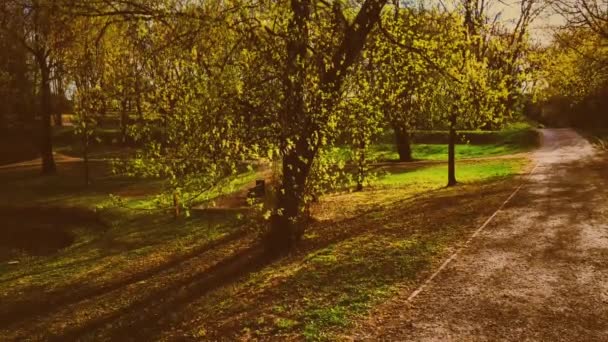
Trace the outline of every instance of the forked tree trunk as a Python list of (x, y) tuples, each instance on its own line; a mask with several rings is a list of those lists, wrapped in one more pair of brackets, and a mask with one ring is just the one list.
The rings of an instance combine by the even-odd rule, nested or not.
[(40, 89), (41, 99), (40, 103), (41, 127), (40, 151), (42, 162), (42, 173), (46, 175), (56, 173), (56, 167), (53, 155), (52, 140), (52, 126), (51, 124), (52, 112), (50, 82), (50, 70), (45, 60), (38, 60), (41, 73), (41, 80)]
[(447, 186), (453, 186), (457, 184), (455, 172), (455, 157), (456, 133), (456, 117), (453, 113), (450, 118), (449, 136), (448, 147), (448, 182)]
[[(290, 5), (292, 13), (288, 26), (287, 55), (283, 80), (285, 100), (282, 110), (280, 120), (285, 129), (281, 144), (283, 148), (294, 143), (296, 145), (285, 152), (282, 162), (282, 182), (277, 198), (276, 212), (272, 217), (270, 230), (267, 236), (267, 251), (274, 254), (290, 250), (303, 235), (306, 223), (304, 209), (307, 180), (313, 160), (316, 156), (320, 132), (318, 125), (322, 123), (312, 121), (305, 102), (310, 101), (304, 88), (309, 70), (305, 62), (308, 58), (310, 42), (309, 35), (309, 21), (313, 5), (311, 0), (291, 0)], [(367, 36), (380, 17), (380, 13), (387, 1), (381, 0), (365, 0), (353, 21), (346, 29), (345, 36), (333, 55), (331, 66), (320, 74), (320, 88), (326, 94), (332, 94), (340, 89), (348, 69), (359, 55)], [(331, 112), (333, 98), (320, 96), (316, 98), (314, 110)]]
[(413, 160), (412, 156), (411, 141), (410, 136), (408, 131), (400, 125), (396, 124), (393, 125), (395, 133), (395, 140), (400, 162), (409, 162)]

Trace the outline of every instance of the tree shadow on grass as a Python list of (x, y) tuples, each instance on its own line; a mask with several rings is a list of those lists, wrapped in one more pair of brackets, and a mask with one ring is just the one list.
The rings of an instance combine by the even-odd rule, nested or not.
[[(222, 298), (247, 298), (240, 306), (235, 304), (221, 313), (208, 314), (209, 309), (218, 307), (218, 299), (213, 297), (201, 298), (184, 308), (173, 307), (171, 311), (186, 320), (199, 315), (209, 317), (204, 326), (209, 333), (204, 337), (210, 340), (237, 340), (244, 328), (253, 332), (262, 332), (259, 337), (281, 334), (320, 334), (322, 330), (346, 326), (353, 315), (363, 313), (374, 303), (390, 294), (391, 288), (397, 284), (413, 281), (429, 268), (435, 255), (439, 254), (445, 249), (445, 245), (467, 236), (471, 230), (475, 229), (479, 220), (484, 219), (503, 202), (512, 187), (508, 186), (497, 189), (487, 189), (459, 194), (453, 191), (443, 191), (437, 195), (419, 199), (412, 203), (404, 201), (377, 213), (372, 211), (353, 218), (331, 224), (327, 223), (311, 228), (315, 236), (304, 241), (297, 253), (253, 275), (246, 284), (234, 285), (235, 290), (228, 289), (218, 296)], [(173, 322), (166, 322), (155, 331), (168, 331)], [(152, 334), (147, 334), (137, 337), (147, 340), (159, 337)], [(275, 322), (287, 322), (293, 324), (287, 327)], [(180, 327), (194, 329), (187, 322)], [(479, 201), (480, 196), (484, 196), (485, 201)], [(203, 312), (196, 307), (206, 308)]]
[(84, 286), (76, 290), (70, 289), (63, 289), (54, 293), (45, 293), (43, 297), (33, 300), (18, 301), (7, 307), (3, 307), (0, 313), (0, 326), (6, 326), (38, 316), (40, 316), (50, 313), (58, 308), (99, 296), (117, 290), (126, 286), (151, 277), (166, 270), (177, 267), (182, 263), (197, 256), (243, 237), (244, 233), (240, 229), (224, 236), (224, 237), (198, 247), (189, 252), (174, 258), (168, 262), (160, 264), (117, 281), (105, 283), (99, 286), (94, 287)]
[(64, 332), (50, 339), (60, 341), (75, 340), (89, 333), (110, 323), (112, 327), (106, 338), (110, 340), (124, 340), (126, 336), (139, 340), (144, 335), (150, 333), (151, 329), (159, 328), (153, 322), (163, 315), (170, 313), (174, 309), (190, 302), (217, 288), (234, 282), (250, 273), (260, 270), (274, 260), (265, 253), (262, 245), (257, 244), (237, 252), (230, 257), (218, 263), (200, 274), (194, 274), (187, 278), (155, 291), (142, 299), (133, 302), (129, 306), (97, 319), (91, 320), (76, 328)]
[[(395, 204), (393, 208), (382, 211), (383, 215), (375, 215), (374, 210), (362, 213), (356, 217), (332, 223), (319, 223), (310, 229), (322, 237), (306, 239), (292, 255), (275, 262), (264, 254), (262, 246), (257, 245), (236, 253), (207, 271), (162, 288), (133, 303), (126, 308), (57, 336), (58, 340), (73, 339), (83, 336), (112, 340), (129, 338), (136, 341), (150, 340), (169, 330), (176, 321), (170, 317), (189, 317), (183, 313), (193, 303), (204, 302), (210, 293), (216, 290), (242, 286), (245, 280), (252, 281), (265, 274), (270, 275), (279, 267), (296, 267), (303, 264), (312, 265), (313, 269), (302, 269), (286, 279), (264, 289), (258, 297), (248, 298), (246, 293), (235, 294), (253, 301), (242, 310), (237, 307), (228, 315), (214, 317), (215, 321), (226, 320), (226, 324), (218, 328), (217, 334), (206, 337), (222, 339), (238, 333), (240, 327), (253, 321), (260, 312), (279, 302), (293, 305), (304, 287), (318, 291), (308, 295), (331, 302), (342, 295), (362, 298), (352, 300), (352, 305), (365, 305), (374, 291), (399, 281), (410, 279), (418, 274), (419, 270), (428, 265), (430, 254), (435, 253), (433, 245), (435, 237), (444, 233), (447, 228), (444, 224), (460, 204), (479, 200), (479, 192), (461, 195), (451, 192), (432, 198), (422, 199), (416, 202), (416, 208), (409, 207), (409, 201)], [(433, 239), (419, 239), (404, 247), (399, 245), (391, 246), (387, 243), (397, 238), (410, 239), (417, 232), (406, 224), (402, 227), (391, 226), (387, 227), (379, 226), (378, 222), (397, 222), (416, 212), (433, 212), (448, 207), (447, 212), (431, 227), (424, 227), (424, 216), (417, 225), (428, 231), (422, 233), (432, 235)], [(318, 262), (318, 254), (324, 254), (326, 249), (341, 244), (342, 253), (353, 259), (342, 262)], [(485, 190), (486, 195), (499, 196), (504, 194), (504, 190)], [(207, 311), (214, 307), (203, 304), (199, 305)], [(464, 213), (467, 219), (474, 219), (472, 215)], [(315, 271), (315, 266), (323, 269)]]
[[(247, 244), (249, 247), (233, 251), (229, 257), (202, 271), (197, 271), (170, 283), (146, 289), (146, 293), (140, 298), (136, 298), (125, 306), (103, 314), (82, 323), (70, 322), (79, 325), (73, 328), (65, 330), (52, 338), (56, 340), (74, 340), (84, 336), (101, 333), (105, 339), (122, 340), (128, 335), (137, 340), (148, 340), (167, 330), (173, 323), (167, 320), (159, 322), (167, 313), (180, 312), (191, 303), (199, 301), (215, 290), (239, 285), (244, 278), (261, 272), (272, 271), (275, 267), (266, 267), (274, 261), (263, 253), (263, 246)], [(398, 221), (417, 211), (439, 212), (447, 206), (454, 208), (467, 201), (476, 199), (480, 196), (479, 192), (463, 194), (445, 191), (429, 198), (416, 199), (415, 208), (410, 205), (411, 198), (399, 203), (390, 204), (395, 208), (371, 209), (352, 218), (335, 222), (319, 222), (310, 229), (319, 237), (306, 239), (292, 256), (282, 260), (278, 263), (306, 263), (309, 256), (317, 251), (321, 251), (333, 245), (361, 239), (361, 243), (368, 241), (361, 237), (374, 233), (390, 237), (391, 233), (400, 236), (415, 234), (405, 223), (402, 229), (393, 227), (389, 229), (379, 228), (377, 219), (381, 217), (385, 220)], [(218, 248), (225, 248), (226, 244), (240, 238), (239, 233), (235, 233), (170, 262), (137, 274), (117, 282), (105, 284), (100, 287), (81, 289), (75, 292), (67, 292), (42, 301), (13, 306), (0, 316), (0, 321), (17, 322), (26, 322), (29, 318), (50, 314), (57, 309), (87, 300), (91, 300), (114, 291), (121, 291), (124, 287), (142, 280), (146, 280), (161, 272), (168, 270), (183, 271), (179, 269), (181, 264), (200, 255), (206, 251)], [(315, 283), (315, 278), (306, 278), (307, 273), (298, 273), (295, 278), (323, 290), (323, 284), (331, 284), (331, 273), (336, 272), (344, 273), (355, 279), (365, 279), (365, 274), (361, 273), (361, 263), (347, 263), (321, 276), (328, 278)], [(278, 285), (264, 291), (278, 298), (285, 293), (289, 293), (289, 288), (295, 283), (287, 281), (283, 286)], [(379, 263), (376, 272), (390, 273), (392, 265)], [(443, 227), (435, 225), (424, 229), (443, 231)], [(253, 307), (249, 313), (254, 316), (258, 312)], [(416, 273), (417, 266), (406, 272)], [(415, 264), (421, 267), (426, 265), (422, 262)], [(386, 280), (387, 284), (398, 280)], [(260, 303), (260, 308), (269, 303)]]

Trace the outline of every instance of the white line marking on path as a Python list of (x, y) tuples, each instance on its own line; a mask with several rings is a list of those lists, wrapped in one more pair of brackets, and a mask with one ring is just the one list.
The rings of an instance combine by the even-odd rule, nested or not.
[[(467, 239), (464, 244), (447, 259), (442, 263), (438, 269), (415, 290), (410, 295), (407, 299), (407, 302), (410, 302), (420, 293), (449, 265), (457, 256), (460, 253), (470, 244), (473, 239), (481, 233), (486, 227), (497, 215), (513, 197), (517, 194), (524, 184), (520, 184), (511, 194), (490, 217)], [(539, 165), (539, 163), (537, 163), (527, 176), (529, 176), (533, 174)]]

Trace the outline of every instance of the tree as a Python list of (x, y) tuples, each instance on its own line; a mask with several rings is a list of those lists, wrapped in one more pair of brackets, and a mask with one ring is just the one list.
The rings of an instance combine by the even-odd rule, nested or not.
[(63, 10), (63, 4), (58, 0), (7, 0), (0, 6), (0, 27), (10, 39), (22, 45), (32, 57), (39, 73), (39, 114), (41, 119), (40, 150), (42, 161), (42, 174), (51, 174), (55, 172), (56, 168), (53, 156), (52, 133), (51, 119), (53, 114), (51, 85), (57, 54), (69, 44), (73, 39), (69, 25), (69, 19)]
[(74, 111), (76, 115), (75, 126), (75, 132), (81, 137), (82, 155), (84, 166), (84, 177), (86, 186), (90, 183), (89, 149), (97, 126), (100, 119), (107, 110), (107, 93), (104, 89), (104, 80), (107, 65), (105, 59), (109, 49), (106, 40), (105, 32), (102, 28), (105, 20), (96, 18), (73, 18), (72, 27), (76, 28), (79, 34), (68, 49), (62, 50), (61, 60), (66, 72), (63, 77), (68, 77), (74, 87), (73, 95)]
[(354, 66), (353, 70), (345, 82), (344, 97), (343, 101), (337, 106), (336, 110), (343, 119), (338, 127), (342, 141), (350, 146), (349, 160), (355, 164), (354, 178), (356, 185), (356, 191), (362, 191), (369, 174), (369, 164), (372, 160), (368, 156), (367, 151), (372, 140), (376, 136), (382, 131), (383, 117), (373, 88), (377, 85), (373, 76), (375, 68), (371, 56), (375, 47), (370, 44), (363, 53), (363, 61)]
[[(378, 21), (385, 2), (380, 0), (366, 0), (358, 7), (350, 7), (339, 2), (328, 3), (323, 1), (293, 0), (287, 4), (280, 2), (259, 19), (261, 24), (259, 28), (272, 38), (271, 60), (280, 84), (280, 93), (273, 143), (281, 160), (281, 178), (276, 208), (271, 218), (271, 227), (267, 239), (270, 252), (279, 253), (289, 250), (303, 236), (306, 218), (304, 214), (305, 204), (311, 199), (309, 178), (311, 170), (320, 149), (335, 137), (336, 116), (334, 110), (342, 94), (344, 82), (350, 68), (358, 58), (368, 35)], [(278, 22), (285, 25), (273, 25)]]
[[(200, 13), (201, 8), (195, 6), (181, 9), (180, 15), (168, 15), (158, 24), (152, 24), (145, 21), (130, 24), (127, 31), (136, 26), (136, 32), (132, 32), (128, 46), (133, 47), (124, 71), (110, 70), (111, 75), (125, 77), (123, 85), (110, 91), (124, 105), (124, 88), (135, 84), (141, 93), (134, 94), (139, 119), (131, 125), (131, 137), (142, 147), (128, 168), (129, 172), (143, 176), (163, 178), (169, 180), (166, 195), (161, 200), (161, 206), (190, 207), (207, 191), (238, 172), (248, 147), (243, 141), (245, 123), (237, 102), (243, 91), (241, 76), (243, 72), (238, 62), (242, 51), (240, 37), (224, 25), (231, 21), (220, 12)], [(191, 17), (204, 14), (207, 19), (195, 20)], [(133, 66), (139, 70), (137, 75), (132, 74)]]
[(568, 27), (585, 27), (598, 36), (605, 40), (608, 40), (608, 13), (605, 0), (558, 0), (551, 3), (556, 10), (566, 19)]
[(569, 27), (555, 33), (553, 43), (549, 46), (539, 50), (533, 56), (539, 70), (536, 74), (536, 84), (534, 88), (536, 101), (543, 108), (539, 120), (556, 125), (570, 125), (589, 128), (605, 127), (608, 123), (604, 108), (606, 104), (605, 100), (608, 89), (608, 50), (603, 43), (604, 39), (586, 27)]
[(21, 127), (32, 124), (33, 118), (31, 112), (32, 104), (35, 104), (35, 99), (32, 95), (34, 92), (34, 85), (28, 71), (28, 60), (27, 51), (19, 44), (10, 38), (5, 31), (0, 30), (0, 103), (0, 131), (4, 131), (10, 127)]
[(450, 50), (444, 48), (451, 44), (445, 39), (451, 36), (442, 33), (447, 26), (446, 17), (434, 9), (393, 7), (393, 11), (385, 13), (380, 28), (369, 45), (371, 63), (375, 66), (370, 71), (368, 76), (373, 83), (372, 90), (373, 97), (383, 112), (386, 121), (394, 131), (396, 145), (400, 162), (412, 161), (412, 155), (410, 131), (431, 121), (430, 105), (433, 100), (433, 88), (438, 77), (442, 77), (438, 60), (445, 58), (444, 53)]

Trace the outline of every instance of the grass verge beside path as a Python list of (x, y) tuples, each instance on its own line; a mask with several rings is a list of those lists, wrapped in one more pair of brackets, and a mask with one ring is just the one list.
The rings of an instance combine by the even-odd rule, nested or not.
[[(356, 319), (400, 289), (414, 287), (453, 247), (461, 242), (504, 201), (517, 182), (511, 177), (525, 169), (526, 160), (511, 159), (460, 163), (457, 172), (461, 186), (445, 189), (446, 166), (432, 166), (411, 171), (396, 170), (380, 179), (375, 186), (358, 193), (338, 193), (326, 196), (313, 208), (314, 222), (307, 232), (299, 248), (287, 257), (273, 261), (260, 258), (255, 242), (257, 238), (248, 221), (241, 221), (225, 213), (213, 219), (204, 215), (174, 222), (165, 216), (138, 214), (117, 215), (112, 228), (102, 231), (86, 227), (76, 227), (74, 244), (53, 254), (24, 259), (17, 265), (1, 264), (0, 272), (0, 323), (0, 340), (55, 337), (62, 339), (115, 340), (125, 336), (138, 340), (171, 340), (182, 337), (203, 340), (237, 339), (332, 340), (351, 327)], [(78, 193), (62, 196), (57, 192), (53, 197), (56, 202), (82, 203)], [(22, 181), (23, 192), (36, 194), (30, 183)], [(98, 197), (85, 195), (85, 203), (92, 203)]]
[(578, 129), (578, 132), (588, 140), (594, 145), (599, 148), (603, 150), (608, 150), (608, 129), (604, 128), (598, 128), (594, 129), (588, 128), (583, 129)]

